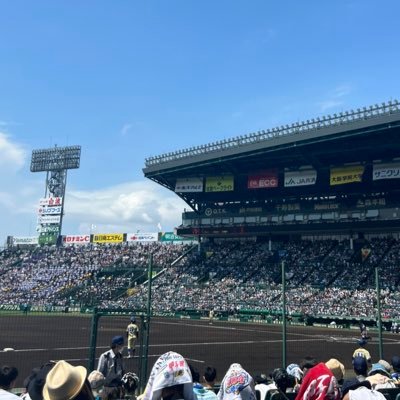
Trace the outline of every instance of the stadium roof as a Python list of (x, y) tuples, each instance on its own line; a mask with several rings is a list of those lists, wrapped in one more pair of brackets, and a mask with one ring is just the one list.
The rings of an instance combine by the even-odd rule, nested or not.
[[(372, 106), (295, 123), (224, 140), (147, 158), (143, 170), (144, 176), (174, 191), (177, 178), (203, 177), (228, 174), (238, 176), (270, 168), (293, 169), (311, 166), (317, 170), (345, 164), (361, 162), (368, 165), (375, 161), (388, 162), (400, 157), (400, 103), (396, 100)], [(192, 206), (202, 200), (203, 193), (176, 193)]]

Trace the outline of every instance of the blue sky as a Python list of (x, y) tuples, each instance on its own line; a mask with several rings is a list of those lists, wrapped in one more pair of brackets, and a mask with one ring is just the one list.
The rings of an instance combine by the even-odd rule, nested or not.
[(97, 232), (117, 232), (156, 231), (159, 222), (165, 232), (180, 224), (184, 205), (175, 195), (143, 177), (142, 169), (146, 157), (310, 118), (399, 98), (400, 82), (398, 78), (400, 32), (398, 28), (399, 2), (362, 0), (308, 1), (170, 0), (166, 1), (104, 0), (69, 1), (65, 0), (0, 1), (0, 248), (7, 235), (24, 236), (35, 234), (37, 203), (44, 193), (45, 173), (32, 174), (29, 170), (31, 151), (35, 149), (78, 144), (82, 146), (81, 168), (69, 172), (63, 234), (88, 233), (93, 223)]

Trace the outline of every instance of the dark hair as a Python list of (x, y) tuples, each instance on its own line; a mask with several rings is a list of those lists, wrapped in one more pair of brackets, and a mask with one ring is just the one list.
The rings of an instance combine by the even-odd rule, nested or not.
[(12, 367), (8, 366), (4, 366), (0, 367), (0, 387), (6, 390), (10, 388), (13, 381), (15, 381), (18, 376), (18, 370), (16, 367)]
[(196, 383), (199, 383), (200, 377), (200, 375), (198, 371), (189, 363), (188, 364), (192, 377), (192, 381)]
[(207, 366), (204, 371), (204, 375), (203, 375), (206, 382), (212, 382), (216, 380), (217, 372), (215, 368), (210, 366)]
[(312, 368), (318, 364), (317, 360), (314, 357), (310, 356), (306, 356), (300, 363), (299, 365), (302, 370), (306, 369), (304, 368), (308, 369)]
[(271, 374), (271, 377), (274, 381), (278, 389), (285, 393), (287, 388), (294, 387), (295, 380), (292, 376), (288, 374), (286, 370), (282, 368), (275, 368)]

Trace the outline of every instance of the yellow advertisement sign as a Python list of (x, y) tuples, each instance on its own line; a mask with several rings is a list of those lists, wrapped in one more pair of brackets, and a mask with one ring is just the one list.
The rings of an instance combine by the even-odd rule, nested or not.
[(97, 234), (93, 235), (93, 243), (118, 243), (123, 242), (123, 234), (121, 233), (115, 233), (111, 234)]
[(206, 180), (205, 192), (216, 192), (233, 191), (234, 189), (234, 177), (232, 176), (215, 176), (213, 177), (207, 177)]
[(330, 186), (352, 183), (357, 182), (362, 182), (362, 177), (364, 170), (364, 166), (350, 166), (352, 167), (331, 168), (330, 175)]

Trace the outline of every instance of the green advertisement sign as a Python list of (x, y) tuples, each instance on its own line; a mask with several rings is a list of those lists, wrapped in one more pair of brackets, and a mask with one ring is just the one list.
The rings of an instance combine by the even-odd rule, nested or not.
[(183, 242), (196, 241), (196, 239), (192, 237), (182, 237), (177, 235), (172, 232), (165, 232), (161, 234), (160, 241), (163, 242)]
[(44, 233), (40, 234), (39, 239), (38, 238), (39, 245), (55, 245), (57, 241), (58, 233)]

